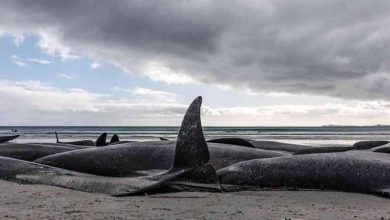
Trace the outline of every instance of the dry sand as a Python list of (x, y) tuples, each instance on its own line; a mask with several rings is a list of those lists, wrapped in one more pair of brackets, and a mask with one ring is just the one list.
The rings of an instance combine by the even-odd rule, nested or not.
[(188, 192), (117, 198), (101, 194), (88, 193), (50, 186), (38, 185), (24, 185), (0, 180), (0, 219), (390, 219), (390, 199), (368, 195), (352, 193), (305, 191), (278, 191), (256, 192), (251, 191), (232, 193), (200, 193)]

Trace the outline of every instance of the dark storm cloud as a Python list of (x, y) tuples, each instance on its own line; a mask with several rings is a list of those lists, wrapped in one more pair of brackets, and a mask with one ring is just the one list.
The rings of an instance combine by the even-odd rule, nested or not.
[[(382, 0), (374, 1), (359, 0), (283, 1), (134, 1), (75, 0), (71, 1), (47, 0), (23, 1), (13, 0), (0, 0), (0, 32), (28, 32), (35, 33), (44, 37), (46, 33), (57, 38), (63, 44), (82, 54), (114, 63), (129, 72), (154, 75), (157, 73), (145, 72), (143, 67), (152, 61), (157, 62), (173, 72), (189, 75), (197, 81), (229, 85), (239, 89), (248, 88), (258, 91), (268, 91), (315, 94), (356, 99), (390, 99), (390, 32), (390, 2)], [(159, 80), (164, 77), (164, 72), (159, 75)]]

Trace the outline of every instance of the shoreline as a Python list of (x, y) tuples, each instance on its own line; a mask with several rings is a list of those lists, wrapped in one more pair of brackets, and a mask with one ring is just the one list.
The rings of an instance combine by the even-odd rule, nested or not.
[(385, 198), (365, 194), (330, 191), (248, 191), (225, 193), (186, 192), (149, 195), (145, 196), (113, 197), (102, 194), (82, 192), (53, 186), (20, 184), (0, 180), (1, 193), (0, 208), (0, 219), (7, 219), (385, 219), (390, 220), (390, 200)]

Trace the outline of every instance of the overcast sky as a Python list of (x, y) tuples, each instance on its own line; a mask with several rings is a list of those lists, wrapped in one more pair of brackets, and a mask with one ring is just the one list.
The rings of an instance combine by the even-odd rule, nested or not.
[(381, 0), (371, 1), (364, 0), (250, 1), (234, 0), (214, 1), (203, 0), (169, 1), (120, 0), (116, 1), (96, 0), (0, 0), (0, 125), (179, 125), (185, 110), (192, 99), (199, 95), (204, 97), (203, 116), (203, 125), (234, 125), (267, 126), (340, 124), (357, 125), (390, 124), (390, 1)]

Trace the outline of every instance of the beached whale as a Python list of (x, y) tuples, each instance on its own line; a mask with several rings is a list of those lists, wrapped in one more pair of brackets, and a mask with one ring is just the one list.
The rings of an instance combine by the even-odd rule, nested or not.
[(293, 153), (301, 150), (313, 148), (310, 146), (302, 145), (285, 143), (281, 142), (271, 141), (260, 141), (247, 139), (239, 138), (216, 138), (218, 139), (212, 139), (207, 141), (210, 143), (220, 143), (236, 145), (244, 146), (254, 148), (266, 150), (281, 151), (283, 151)]
[[(172, 141), (150, 141), (148, 142), (136, 142), (127, 144), (115, 145), (104, 148), (93, 148), (61, 153), (40, 158), (35, 161), (36, 162), (48, 165), (76, 171), (99, 175), (110, 176), (124, 176), (139, 175), (139, 171), (154, 169), (168, 169), (174, 158), (175, 146), (176, 142)], [(210, 155), (210, 162), (217, 170), (235, 163), (242, 161), (261, 158), (266, 158), (284, 156), (288, 156), (289, 154), (278, 152), (255, 149), (238, 146), (224, 144), (208, 143)]]
[(74, 148), (65, 146), (60, 146), (56, 144), (39, 144), (19, 143), (2, 143), (4, 144), (0, 144), (0, 156), (4, 157), (8, 157), (22, 160), (33, 161), (39, 158), (58, 153), (75, 150)]
[(238, 163), (220, 170), (217, 173), (221, 184), (225, 190), (254, 189), (278, 189), (286, 190), (307, 189), (330, 190), (338, 190), (352, 192), (358, 192), (378, 195), (390, 197), (390, 155), (365, 151), (346, 151), (348, 152), (299, 155), (288, 157), (272, 158), (268, 159), (252, 160)]
[(73, 144), (59, 143), (24, 143), (26, 144), (30, 144), (44, 146), (52, 146), (63, 147), (72, 148), (74, 150), (90, 148), (93, 146), (74, 145)]
[[(387, 141), (360, 141), (353, 144), (354, 145), (342, 144), (330, 144), (319, 146), (315, 146), (311, 148), (307, 149), (300, 150), (294, 153), (294, 155), (305, 154), (326, 153), (338, 152), (342, 152), (352, 150), (368, 150), (377, 148), (386, 144), (390, 142)], [(370, 150), (373, 151), (375, 150)]]
[(92, 147), (96, 146), (97, 147), (106, 146), (107, 144), (106, 140), (107, 136), (107, 132), (106, 134), (105, 132), (100, 135), (99, 136), (96, 141), (87, 140), (75, 141), (65, 142), (59, 141), (59, 140), (57, 132), (55, 132), (56, 136), (56, 143), (30, 143), (33, 144), (37, 145), (56, 146), (60, 146), (67, 147), (75, 149), (83, 149)]
[(3, 143), (10, 141), (19, 137), (21, 135), (13, 135), (11, 136), (0, 136), (0, 144)]
[(69, 144), (72, 145), (89, 146), (97, 146), (96, 143), (97, 141), (99, 145), (102, 144), (103, 140), (105, 144), (105, 142), (107, 134), (105, 133), (101, 134), (98, 138), (96, 142), (95, 142), (91, 140), (82, 140), (78, 141), (62, 142), (59, 141), (58, 134), (56, 131), (55, 134), (57, 143)]
[(300, 150), (298, 151), (293, 153), (293, 155), (308, 154), (324, 153), (343, 152), (351, 150), (355, 149), (354, 148), (351, 144), (315, 144), (315, 145), (311, 147), (313, 148)]
[(356, 150), (366, 150), (381, 146), (386, 144), (390, 143), (389, 141), (360, 141), (353, 144), (353, 149)]
[(348, 151), (353, 149), (353, 147), (352, 146), (344, 145), (331, 145), (331, 146), (313, 147), (309, 149), (306, 149), (300, 150), (294, 153), (294, 155), (309, 154), (328, 153), (343, 152)]
[[(10, 158), (0, 157), (0, 178), (18, 182), (42, 184), (52, 185), (90, 192), (96, 192), (109, 194), (115, 196), (124, 196), (156, 189), (167, 186), (174, 185), (174, 189), (178, 189), (178, 186), (184, 186), (184, 188), (192, 188), (204, 190), (218, 190), (217, 178), (214, 168), (208, 164), (209, 158), (208, 148), (203, 135), (200, 118), (201, 97), (198, 97), (190, 106), (186, 113), (181, 126), (177, 140), (174, 159), (169, 170), (165, 171), (161, 171), (152, 175), (126, 178), (110, 177), (104, 177), (80, 173), (44, 165)], [(76, 161), (79, 163), (83, 161)]]

